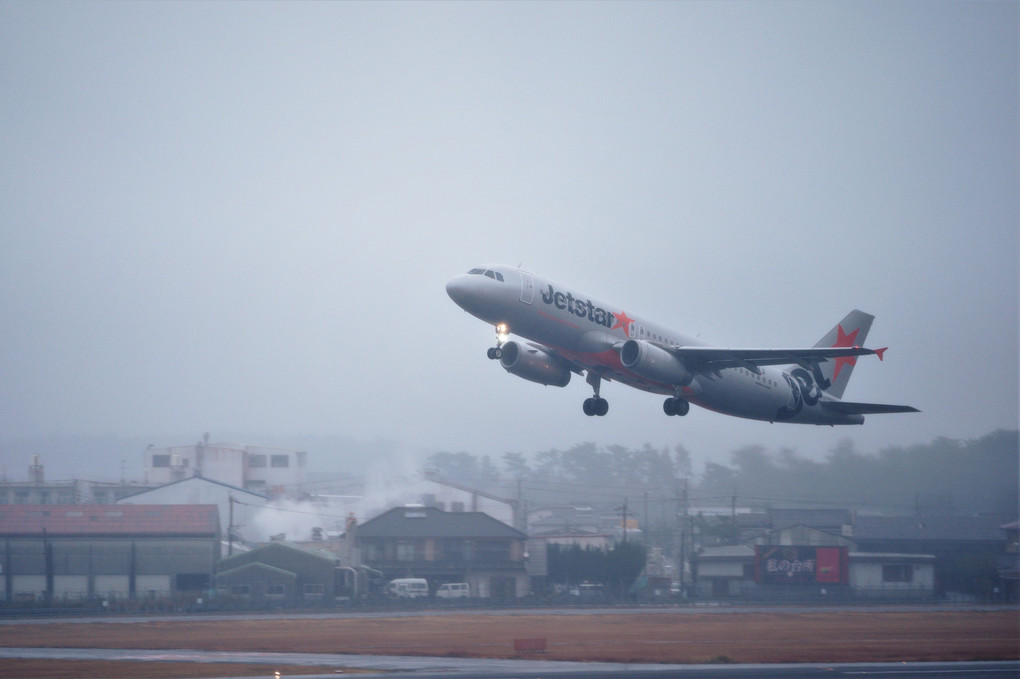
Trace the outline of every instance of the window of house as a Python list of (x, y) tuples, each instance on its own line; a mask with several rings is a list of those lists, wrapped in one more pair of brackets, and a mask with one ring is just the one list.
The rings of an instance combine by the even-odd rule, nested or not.
[(275, 468), (284, 468), (289, 467), (289, 457), (286, 455), (271, 455), (271, 466)]
[(262, 468), (266, 466), (266, 455), (262, 454), (254, 454), (248, 456), (248, 468)]
[(908, 564), (888, 564), (882, 566), (882, 578), (883, 582), (913, 582), (913, 566)]
[(267, 588), (267, 596), (285, 596), (285, 586), (281, 584), (282, 585), (269, 585)]
[(362, 553), (363, 557), (366, 562), (380, 561), (383, 557), (383, 552), (380, 546), (374, 543), (364, 543), (362, 547)]
[(445, 539), (442, 544), (442, 559), (449, 561), (463, 561), (466, 556), (467, 548), (464, 540), (456, 539)]
[(308, 596), (320, 596), (324, 594), (324, 585), (321, 583), (311, 583), (304, 585), (304, 594)]
[(418, 551), (418, 544), (411, 540), (398, 540), (397, 545), (397, 561), (413, 561), (423, 559), (422, 555)]
[(474, 559), (481, 561), (493, 561), (500, 562), (510, 560), (510, 545), (509, 541), (497, 540), (475, 540)]
[(170, 467), (171, 457), (169, 454), (156, 454), (152, 456), (152, 467), (157, 468), (166, 468)]
[(231, 587), (231, 594), (239, 596), (245, 596), (250, 594), (250, 586), (246, 584), (238, 584)]

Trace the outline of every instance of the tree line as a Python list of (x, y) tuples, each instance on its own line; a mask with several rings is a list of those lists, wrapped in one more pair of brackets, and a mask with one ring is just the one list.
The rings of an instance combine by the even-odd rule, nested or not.
[(441, 477), (483, 489), (499, 489), (502, 496), (524, 495), (530, 504), (549, 502), (616, 502), (629, 494), (637, 512), (652, 513), (653, 519), (686, 504), (738, 502), (742, 506), (762, 507), (805, 506), (884, 510), (893, 513), (991, 514), (1014, 515), (1020, 499), (1017, 470), (1020, 466), (1018, 430), (999, 430), (972, 441), (938, 438), (929, 443), (903, 447), (888, 447), (873, 455), (858, 452), (851, 443), (840, 443), (820, 461), (810, 460), (790, 450), (769, 451), (758, 445), (732, 451), (727, 463), (709, 462), (702, 473), (693, 475), (689, 452), (682, 446), (661, 449), (648, 445), (636, 450), (617, 445), (601, 446), (588, 442), (564, 450), (552, 449), (527, 456), (519, 452), (504, 452), (500, 461), (464, 452), (433, 454), (426, 463)]

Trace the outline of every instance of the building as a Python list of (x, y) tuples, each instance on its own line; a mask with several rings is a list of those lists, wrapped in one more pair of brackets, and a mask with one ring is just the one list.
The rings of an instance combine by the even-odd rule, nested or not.
[(849, 532), (839, 524), (831, 524), (832, 532), (801, 525), (794, 525), (766, 533), (754, 544), (701, 548), (694, 559), (696, 595), (702, 598), (734, 598), (780, 600), (873, 599), (892, 600), (927, 600), (935, 595), (935, 558), (932, 554), (860, 552), (857, 543), (844, 535)]
[(909, 553), (924, 552), (942, 556), (989, 551), (1000, 553), (1006, 548), (1006, 538), (1001, 528), (1002, 520), (991, 517), (875, 516), (859, 516), (854, 527), (854, 537), (862, 551)]
[(217, 508), (211, 505), (178, 506), (126, 505), (120, 506), (19, 505), (5, 507), (0, 513), (0, 563), (3, 571), (3, 595), (6, 602), (71, 599), (166, 597), (184, 593), (201, 594), (208, 591), (219, 554), (220, 531)]
[(806, 545), (760, 546), (756, 549), (743, 545), (703, 548), (695, 558), (696, 596), (707, 599), (796, 600), (820, 600), (831, 599), (921, 601), (930, 600), (935, 594), (935, 559), (934, 555), (868, 553), (849, 551), (844, 547), (815, 547)]
[(349, 565), (344, 566), (335, 555), (327, 551), (280, 541), (276, 541), (224, 559), (219, 564), (216, 579), (217, 592), (222, 597), (230, 597), (260, 605), (333, 605), (338, 598), (356, 596), (359, 578), (356, 569)]
[(526, 535), (519, 531), (481, 512), (445, 512), (433, 507), (419, 506), (406, 506), (392, 509), (354, 528), (355, 542), (363, 564), (381, 572), (386, 580), (409, 577), (429, 579), (431, 592), (446, 582), (469, 582), (473, 596), (488, 598), (510, 598), (526, 596), (531, 589), (526, 566)]
[(145, 481), (149, 484), (162, 485), (194, 476), (199, 476), (264, 495), (276, 496), (297, 492), (304, 483), (307, 454), (302, 451), (271, 447), (218, 443), (210, 444), (207, 436), (202, 442), (192, 445), (159, 448), (151, 447), (145, 451), (144, 462)]
[(727, 598), (744, 596), (745, 591), (754, 583), (755, 569), (755, 550), (745, 545), (710, 547), (701, 550), (694, 559), (695, 594), (700, 598)]
[(935, 567), (936, 559), (935, 555), (852, 552), (849, 556), (850, 570), (850, 582), (855, 599), (929, 600), (935, 593)]
[(157, 487), (143, 490), (127, 496), (117, 501), (118, 505), (217, 505), (221, 533), (229, 540), (232, 536), (237, 539), (255, 539), (253, 524), (257, 511), (269, 501), (266, 496), (214, 480), (201, 477), (189, 477)]
[(421, 495), (415, 501), (425, 505), (449, 512), (482, 512), (505, 524), (522, 528), (524, 519), (520, 509), (520, 504), (517, 500), (498, 496), (490, 493), (442, 479), (436, 476), (426, 473), (426, 478), (421, 483)]
[(529, 539), (532, 543), (541, 542), (547, 545), (577, 546), (583, 549), (596, 549), (607, 551), (611, 548), (615, 541), (614, 536), (609, 533), (592, 533), (579, 528), (568, 528), (564, 530), (552, 530), (547, 532), (531, 533)]
[(860, 552), (896, 554), (930, 554), (936, 556), (935, 575), (935, 587), (940, 594), (950, 599), (967, 601), (980, 600), (990, 601), (1000, 599), (1005, 583), (1001, 582), (1001, 571), (999, 565), (1008, 548), (1007, 534), (1002, 530), (1003, 520), (995, 517), (927, 516), (859, 516), (854, 529)]
[(78, 479), (55, 481), (47, 481), (39, 455), (31, 455), (27, 481), (0, 481), (0, 505), (38, 505), (111, 504), (120, 498), (146, 488), (146, 484), (123, 482), (101, 482)]
[(1020, 580), (1020, 522), (1015, 521), (999, 527), (1006, 533), (1006, 546), (1004, 552), (1000, 557), (998, 569), (1002, 587), (1000, 600), (1006, 602), (1015, 603), (1018, 599)]

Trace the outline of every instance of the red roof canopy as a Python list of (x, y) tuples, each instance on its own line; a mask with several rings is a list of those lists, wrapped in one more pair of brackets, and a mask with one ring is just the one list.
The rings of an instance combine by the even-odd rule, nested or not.
[(217, 505), (5, 505), (0, 508), (0, 536), (10, 537), (39, 535), (58, 536), (91, 535), (217, 535), (219, 525)]

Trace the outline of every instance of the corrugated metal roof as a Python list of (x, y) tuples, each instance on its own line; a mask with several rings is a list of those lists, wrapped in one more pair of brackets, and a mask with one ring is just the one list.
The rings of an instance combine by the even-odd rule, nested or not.
[(730, 546), (709, 547), (703, 548), (694, 556), (698, 561), (709, 560), (721, 560), (734, 559), (738, 560), (753, 559), (755, 555), (755, 550), (751, 547), (744, 545), (728, 545)]
[(336, 564), (339, 560), (338, 556), (323, 549), (307, 547), (284, 541), (273, 541), (244, 552), (225, 557), (220, 562), (220, 568), (236, 570), (235, 563), (259, 562), (264, 563), (273, 559), (275, 554), (282, 552), (292, 551), (306, 556), (325, 561), (331, 565)]
[(187, 477), (158, 486), (142, 489), (117, 500), (118, 504), (130, 500), (132, 505), (135, 499), (146, 494), (149, 494), (179, 485), (213, 485), (220, 486), (235, 491), (268, 500), (268, 496), (212, 479), (198, 476)]
[(357, 538), (398, 538), (402, 537), (459, 538), (526, 538), (525, 534), (481, 512), (445, 512), (435, 508), (420, 506), (394, 508), (370, 520), (356, 528)]
[(217, 505), (126, 505), (5, 505), (0, 508), (0, 536), (16, 537), (46, 534), (50, 536), (103, 535), (217, 535), (219, 525)]
[(1001, 528), (1001, 519), (993, 517), (907, 517), (859, 516), (854, 527), (854, 537), (859, 541), (893, 540), (974, 541), (982, 541), (997, 542), (1005, 540), (1005, 535)]

